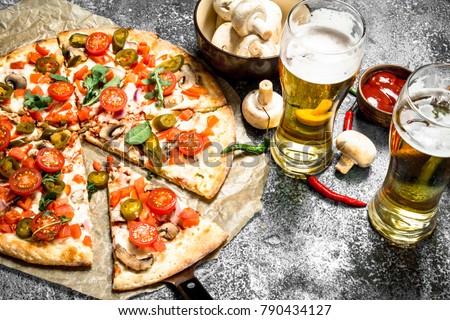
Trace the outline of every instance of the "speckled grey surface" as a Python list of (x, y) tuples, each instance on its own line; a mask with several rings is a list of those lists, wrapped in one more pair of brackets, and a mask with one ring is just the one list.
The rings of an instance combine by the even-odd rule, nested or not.
[[(219, 299), (450, 299), (450, 191), (448, 186), (441, 201), (439, 224), (434, 234), (414, 249), (401, 249), (389, 246), (370, 226), (365, 209), (354, 209), (323, 198), (300, 181), (287, 178), (272, 162), (269, 177), (263, 197), (264, 206), (229, 245), (223, 249), (219, 258), (198, 267), (196, 274), (211, 295)], [(430, 62), (450, 62), (450, 31), (448, 23), (450, 15), (450, 0), (385, 0), (379, 1), (349, 0), (365, 17), (368, 29), (367, 45), (362, 70), (379, 63), (398, 64), (413, 69)], [(96, 14), (110, 18), (121, 26), (152, 31), (195, 54), (199, 54), (193, 22), (194, 0), (117, 0), (74, 0), (73, 2)], [(388, 165), (388, 130), (373, 126), (357, 114), (353, 127), (369, 136), (378, 147), (379, 156), (369, 169), (354, 168), (345, 176), (336, 174), (332, 166), (318, 177), (331, 188), (367, 201), (382, 183)], [(0, 266), (0, 299), (87, 299), (91, 298), (61, 286)], [(139, 295), (137, 299), (182, 299), (170, 286), (156, 292)], [(230, 82), (242, 98), (250, 90), (257, 88), (257, 82)], [(349, 96), (342, 106), (336, 124), (337, 131), (342, 127), (342, 115), (355, 98)], [(246, 127), (255, 144), (261, 141), (261, 132)], [(0, 9), (19, 2), (15, 0), (0, 0)], [(278, 79), (272, 79), (278, 92), (280, 88)]]

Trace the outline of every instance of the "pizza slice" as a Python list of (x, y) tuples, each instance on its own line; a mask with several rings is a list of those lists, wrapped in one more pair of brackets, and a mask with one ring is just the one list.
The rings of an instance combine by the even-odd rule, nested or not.
[(21, 115), (27, 115), (38, 122), (60, 127), (68, 127), (71, 131), (79, 129), (74, 91), (74, 87), (64, 75), (63, 56), (56, 39), (47, 39), (23, 47), (5, 56), (0, 59), (0, 108), (8, 112)]
[(45, 265), (83, 266), (92, 265), (92, 254), (91, 225), (87, 197), (85, 172), (80, 141), (76, 133), (71, 133), (69, 141), (60, 151), (48, 140), (37, 140), (13, 147), (9, 146), (0, 151), (0, 252), (30, 263)]
[(113, 290), (129, 290), (157, 283), (189, 267), (219, 247), (228, 237), (225, 231), (221, 229), (218, 225), (204, 217), (193, 208), (188, 207), (173, 190), (163, 187), (159, 187), (136, 172), (120, 163), (116, 162), (108, 166), (109, 176), (108, 191), (110, 196), (109, 205), (113, 251), (114, 255)]
[(129, 121), (117, 120), (107, 125), (91, 125), (84, 134), (86, 140), (104, 149), (112, 152), (137, 164), (142, 165), (150, 170), (182, 187), (194, 192), (209, 199), (215, 196), (224, 182), (231, 166), (230, 155), (224, 156), (219, 153), (227, 146), (235, 141), (235, 134), (234, 117), (230, 106), (226, 106), (211, 112), (203, 113), (169, 111), (156, 117), (151, 121)]

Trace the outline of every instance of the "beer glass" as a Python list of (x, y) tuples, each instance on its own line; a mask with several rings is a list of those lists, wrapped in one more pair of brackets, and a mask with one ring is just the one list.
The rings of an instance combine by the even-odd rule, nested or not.
[(413, 246), (419, 241), (432, 233), (435, 228), (439, 201), (443, 192), (450, 180), (450, 64), (435, 64), (421, 67), (411, 74), (401, 92), (398, 100), (394, 108), (390, 130), (390, 161), (387, 174), (382, 185), (368, 205), (368, 211), (370, 222), (376, 230), (393, 244), (403, 247)]
[(284, 103), (284, 113), (271, 142), (271, 153), (276, 163), (290, 176), (302, 178), (309, 174), (315, 174), (325, 169), (333, 158), (332, 143), (332, 133), (336, 112), (358, 74), (362, 58), (365, 29), (363, 18), (354, 8), (340, 1), (320, 0), (307, 0), (299, 3), (291, 10), (286, 21), (280, 45), (279, 71)]

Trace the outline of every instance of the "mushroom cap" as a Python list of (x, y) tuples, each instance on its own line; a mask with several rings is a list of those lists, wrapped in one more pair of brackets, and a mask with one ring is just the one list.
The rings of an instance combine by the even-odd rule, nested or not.
[(336, 140), (336, 145), (339, 151), (344, 155), (352, 160), (356, 164), (361, 167), (367, 167), (375, 160), (377, 153), (376, 147), (373, 143), (368, 137), (361, 133), (353, 130), (346, 130), (339, 134)]
[[(244, 99), (242, 105), (242, 112), (244, 117), (249, 124), (256, 128), (261, 129), (271, 128), (276, 127), (279, 123), (281, 119), (283, 112), (283, 100), (281, 96), (276, 92), (272, 92), (270, 100), (266, 98), (266, 105), (260, 102), (261, 90), (252, 90)], [(267, 113), (270, 117), (270, 121), (268, 124), (268, 120)]]

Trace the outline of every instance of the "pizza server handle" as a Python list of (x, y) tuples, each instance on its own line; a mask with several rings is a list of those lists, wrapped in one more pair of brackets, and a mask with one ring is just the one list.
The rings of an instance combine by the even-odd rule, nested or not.
[(190, 300), (213, 300), (213, 299), (206, 289), (203, 286), (199, 280), (194, 276), (186, 281), (185, 281), (176, 286), (179, 291), (183, 296), (185, 299)]

